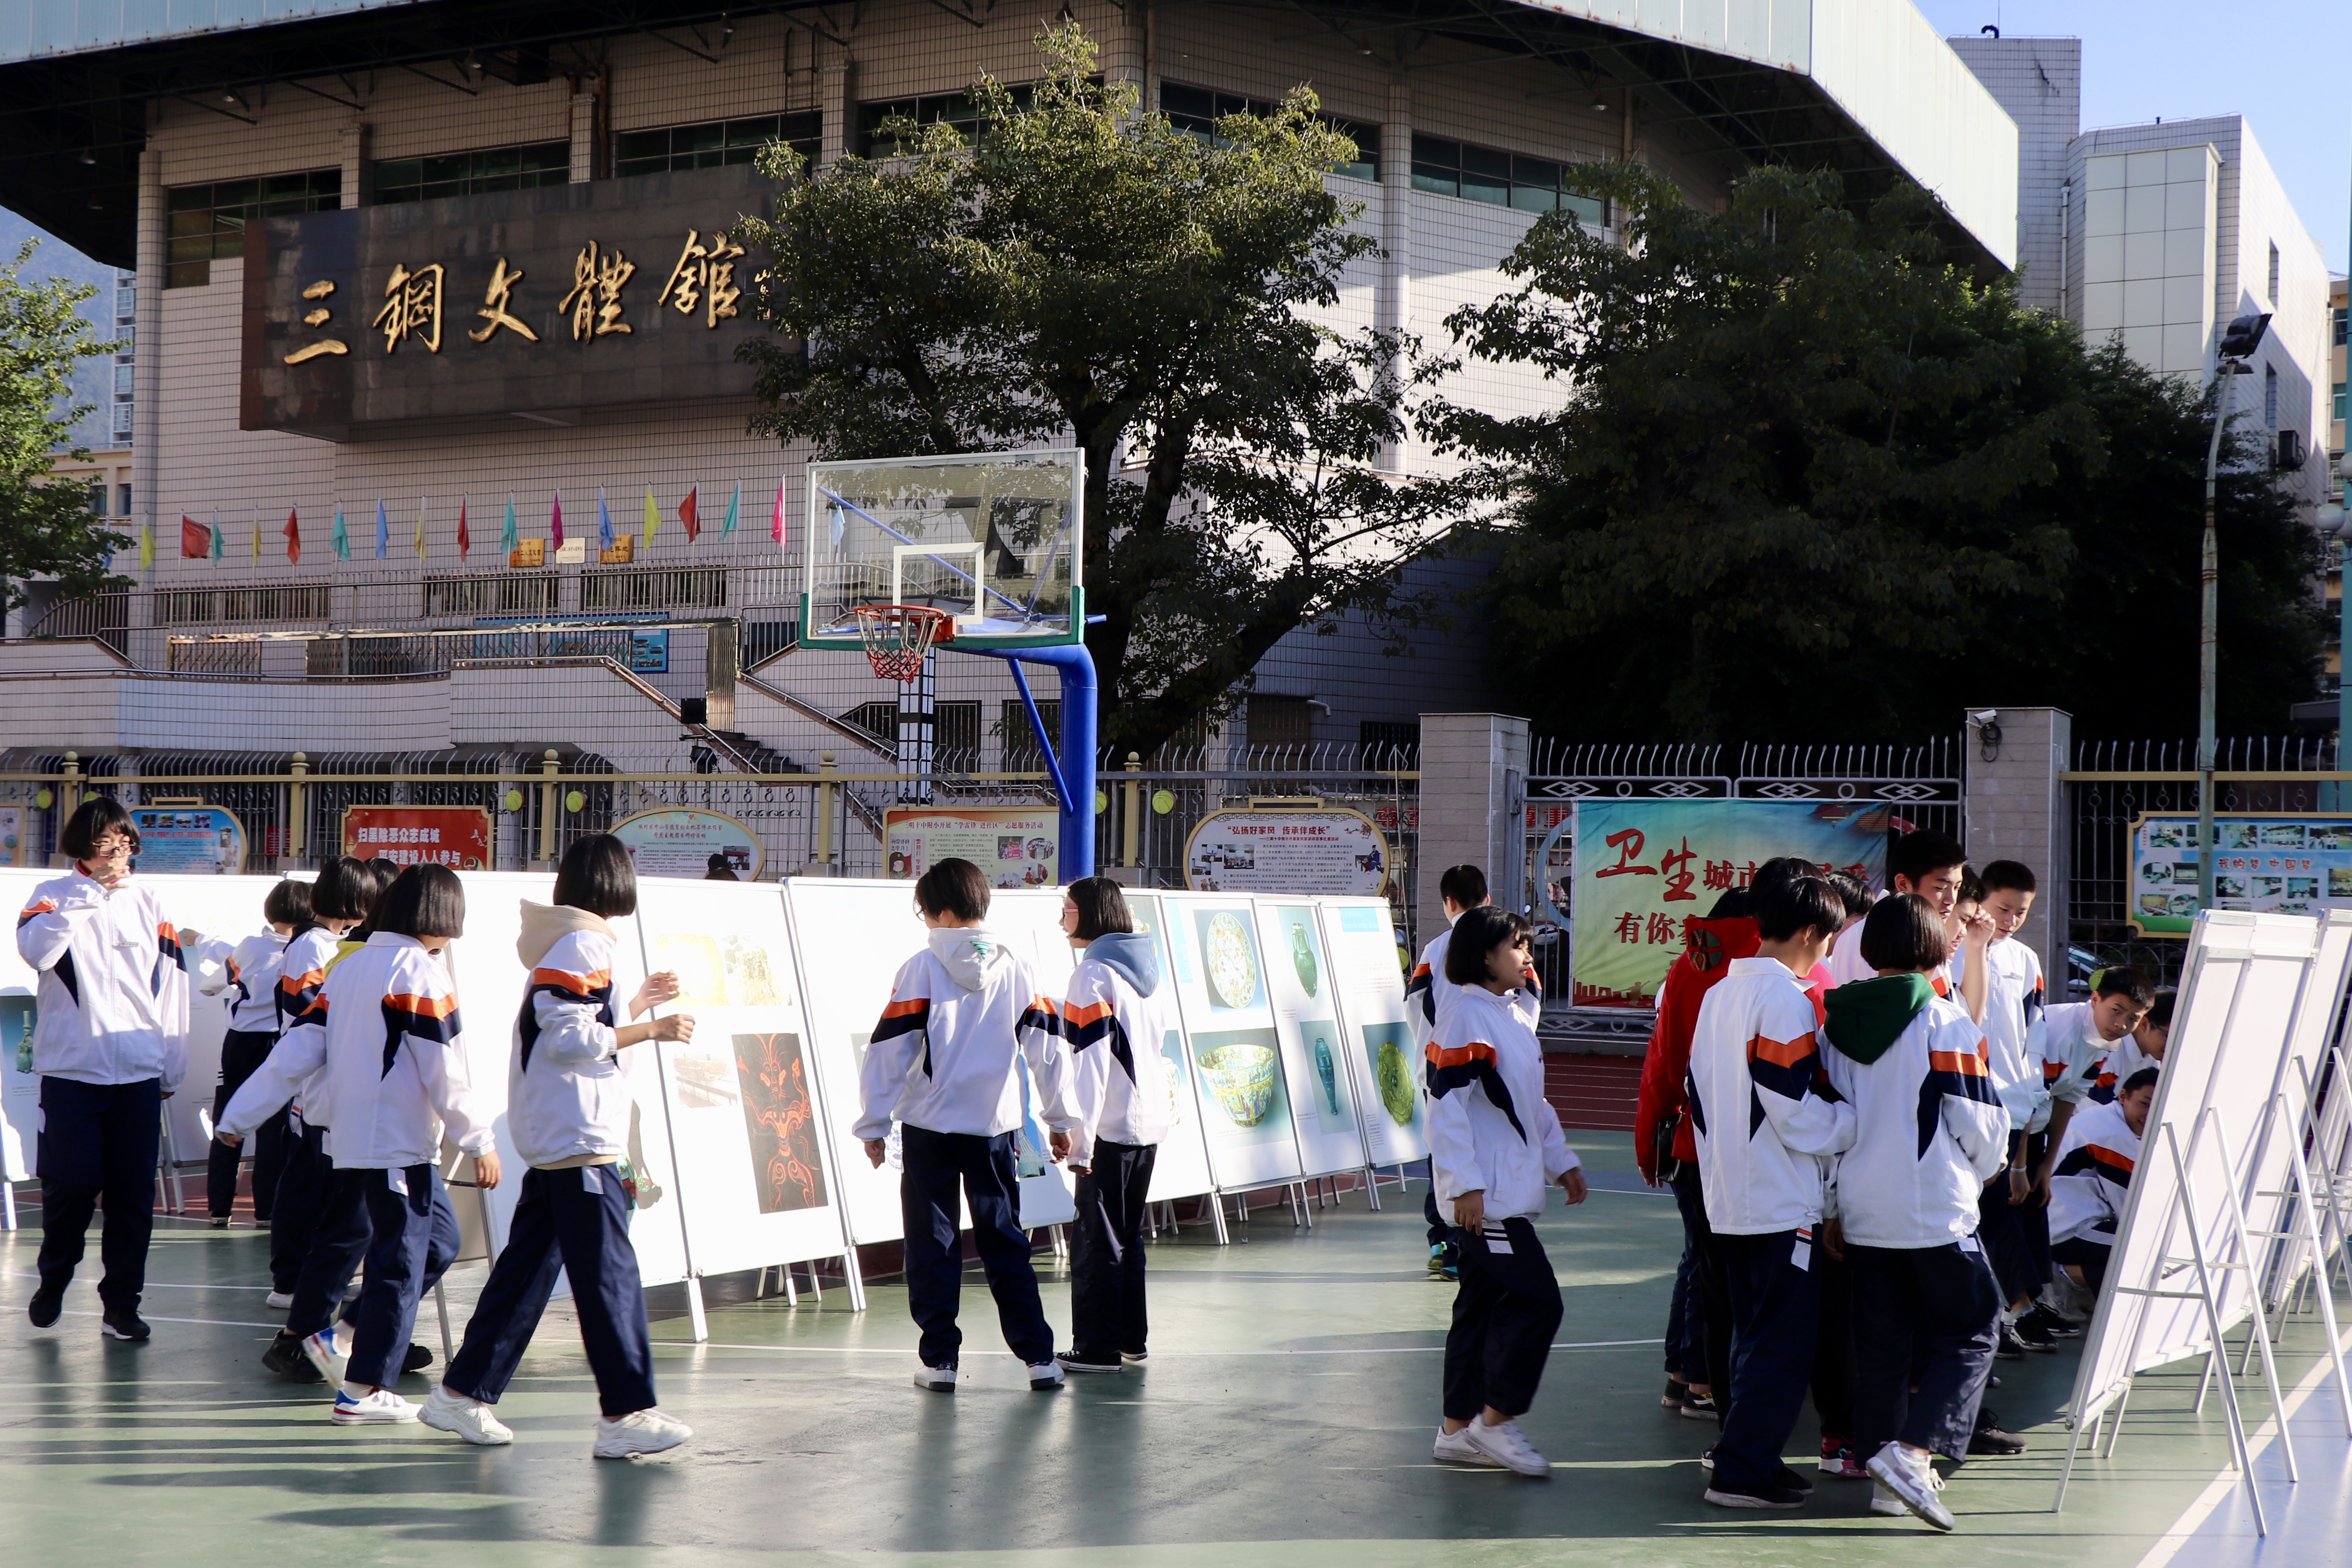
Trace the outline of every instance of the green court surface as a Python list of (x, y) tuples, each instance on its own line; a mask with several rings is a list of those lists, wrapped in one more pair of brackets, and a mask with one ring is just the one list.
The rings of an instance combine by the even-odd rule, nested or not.
[[(1990, 1402), (2035, 1445), (2027, 1458), (1968, 1464), (1947, 1492), (1962, 1527), (1954, 1537), (1866, 1513), (1868, 1485), (1829, 1481), (1800, 1513), (1736, 1515), (1704, 1505), (1696, 1458), (1712, 1429), (1660, 1409), (1659, 1336), (1681, 1238), (1672, 1200), (1639, 1190), (1623, 1134), (1580, 1134), (1596, 1190), (1580, 1210), (1552, 1209), (1540, 1228), (1564, 1286), (1568, 1311), (1538, 1405), (1521, 1425), (1556, 1467), (1549, 1482), (1439, 1468), (1429, 1458), (1450, 1289), (1425, 1279), (1419, 1184), (1371, 1215), (1358, 1194), (1298, 1231), (1284, 1208), (1262, 1209), (1221, 1248), (1203, 1225), (1152, 1244), (1153, 1356), (1148, 1367), (1034, 1394), (998, 1338), (977, 1267), (967, 1276), (965, 1384), (952, 1398), (909, 1387), (914, 1333), (895, 1280), (874, 1281), (864, 1315), (836, 1289), (794, 1309), (775, 1299), (713, 1309), (710, 1343), (692, 1345), (682, 1316), (656, 1321), (662, 1405), (696, 1426), (695, 1441), (656, 1459), (596, 1463), (588, 1454), (593, 1393), (568, 1310), (554, 1310), (499, 1413), (519, 1433), (512, 1448), (478, 1449), (422, 1427), (335, 1429), (318, 1390), (278, 1384), (257, 1365), (270, 1329), (261, 1235), (159, 1221), (146, 1309), (156, 1337), (137, 1348), (100, 1341), (91, 1257), (54, 1331), (25, 1322), (38, 1230), (0, 1237), (8, 1316), (0, 1326), (0, 1563), (733, 1563), (784, 1556), (814, 1563), (1129, 1563), (1156, 1568), (1371, 1568), (1429, 1563), (1729, 1564), (2137, 1564), (2221, 1472), (2226, 1447), (2219, 1404), (2192, 1415), (2193, 1374), (2145, 1378), (2117, 1459), (2084, 1462), (2063, 1515), (2048, 1512), (2065, 1435), (2053, 1419), (2073, 1376), (2074, 1349), (2006, 1364)], [(2317, 1331), (2290, 1329), (2289, 1384), (2309, 1370)], [(1067, 1282), (1043, 1258), (1048, 1317), (1067, 1328)], [(2202, 1564), (2236, 1553), (2200, 1538), (2174, 1560)], [(457, 1321), (484, 1270), (452, 1275)], [(1810, 1417), (1790, 1444), (1792, 1460), (1810, 1460)], [(417, 1338), (437, 1342), (429, 1302)]]

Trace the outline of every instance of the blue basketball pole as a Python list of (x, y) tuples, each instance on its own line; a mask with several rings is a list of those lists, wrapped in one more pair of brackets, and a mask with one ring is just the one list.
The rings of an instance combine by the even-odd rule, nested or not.
[[(957, 649), (1004, 659), (1013, 674), (1045, 758), (1058, 801), (1059, 870), (1064, 884), (1095, 875), (1097, 706), (1097, 671), (1090, 655), (1082, 643), (1028, 648)], [(1054, 666), (1060, 675), (1060, 741), (1058, 757), (1020, 666), (1024, 661)]]

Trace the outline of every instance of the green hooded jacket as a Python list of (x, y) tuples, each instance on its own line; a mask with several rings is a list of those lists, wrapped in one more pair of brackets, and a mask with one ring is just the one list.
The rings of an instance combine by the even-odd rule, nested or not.
[(1927, 1007), (1935, 994), (1927, 975), (1913, 973), (1889, 975), (1837, 986), (1826, 994), (1825, 1034), (1830, 1044), (1843, 1055), (1864, 1066), (1874, 1063), (1894, 1045), (1912, 1019)]

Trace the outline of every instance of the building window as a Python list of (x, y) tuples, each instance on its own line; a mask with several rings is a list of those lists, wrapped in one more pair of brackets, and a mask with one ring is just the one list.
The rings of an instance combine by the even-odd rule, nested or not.
[[(324, 169), (305, 173), (175, 188), (167, 193), (168, 226), (166, 288), (203, 286), (208, 283), (211, 259), (242, 258), (244, 227), (250, 219), (331, 210), (341, 205), (341, 170)], [(118, 290), (118, 316), (124, 314)]]
[(116, 486), (118, 498), (116, 516), (128, 517), (132, 513), (132, 485), (127, 481)]
[(886, 743), (896, 743), (898, 707), (894, 699), (860, 704), (841, 716), (844, 722)]
[(783, 141), (814, 163), (822, 146), (822, 114), (814, 112), (775, 115), (623, 132), (615, 137), (614, 174), (621, 177), (751, 163), (760, 150), (772, 142)]
[(2280, 291), (2281, 271), (2281, 258), (2278, 247), (2273, 243), (2268, 246), (2268, 299), (2275, 306)]
[(934, 710), (934, 769), (949, 773), (971, 773), (981, 771), (982, 721), (982, 703), (976, 701), (936, 701)]
[(1369, 768), (1401, 771), (1419, 768), (1420, 726), (1419, 721), (1360, 721), (1360, 765)]
[(2352, 414), (2347, 414), (2347, 407), (2352, 405), (2347, 402), (2347, 384), (2338, 384), (2334, 387), (2332, 418), (2338, 422), (2346, 421)]
[[(1045, 753), (1041, 750), (1025, 705), (1017, 699), (1003, 700), (1000, 705), (999, 731), (1003, 742), (1003, 771), (1010, 773), (1037, 773), (1045, 771)], [(1037, 700), (1036, 709), (1045, 730), (1058, 746), (1061, 733), (1059, 700)]]
[(426, 576), (422, 585), (422, 615), (427, 617), (456, 616), (459, 616), (552, 615), (559, 609), (559, 578), (557, 574), (509, 574), (475, 576)]
[[(1278, 110), (1278, 105), (1232, 94), (1162, 81), (1160, 90), (1160, 110), (1173, 125), (1211, 143), (1220, 144), (1215, 132), (1218, 120), (1240, 112), (1270, 119)], [(1326, 115), (1320, 117), (1325, 124), (1350, 137), (1358, 146), (1356, 161), (1334, 165), (1333, 173), (1374, 183), (1380, 179), (1380, 127)]]
[[(894, 118), (907, 118), (924, 124), (943, 121), (956, 128), (968, 145), (982, 126), (978, 105), (966, 92), (958, 92), (860, 104), (858, 145), (861, 154), (873, 159), (898, 156), (902, 146), (897, 140), (879, 135), (880, 125)], [(1013, 86), (1010, 92), (1016, 106), (1025, 106), (1034, 93), (1034, 85)]]
[(89, 485), (87, 499), (88, 509), (94, 518), (102, 518), (106, 517), (107, 487), (103, 480), (97, 480)]
[(2266, 365), (2264, 371), (2264, 407), (2266, 426), (2274, 433), (2279, 427), (2279, 391), (2277, 372), (2274, 366)]
[(1559, 163), (1416, 134), (1412, 140), (1412, 177), (1415, 189), (1532, 212), (1564, 210), (1575, 213), (1581, 221), (1597, 226), (1604, 221), (1602, 204), (1598, 199), (1564, 193), (1559, 187), (1567, 167)]
[(378, 161), (374, 165), (374, 200), (382, 205), (563, 184), (571, 180), (571, 150), (568, 142), (551, 142), (424, 157)]
[(2343, 307), (2338, 307), (2333, 310), (2333, 326), (2332, 345), (2340, 348), (2347, 346), (2347, 318), (2352, 318), (2352, 310)]
[(1314, 743), (1313, 717), (1308, 698), (1256, 694), (1249, 698), (1245, 720), (1247, 746), (1254, 752), (1268, 749), (1301, 750)]

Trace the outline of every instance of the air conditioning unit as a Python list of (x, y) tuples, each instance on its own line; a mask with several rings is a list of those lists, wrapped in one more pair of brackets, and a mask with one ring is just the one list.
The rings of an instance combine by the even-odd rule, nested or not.
[(2273, 462), (2274, 469), (2284, 471), (2299, 470), (2305, 463), (2306, 455), (2303, 433), (2290, 428), (2276, 432)]

